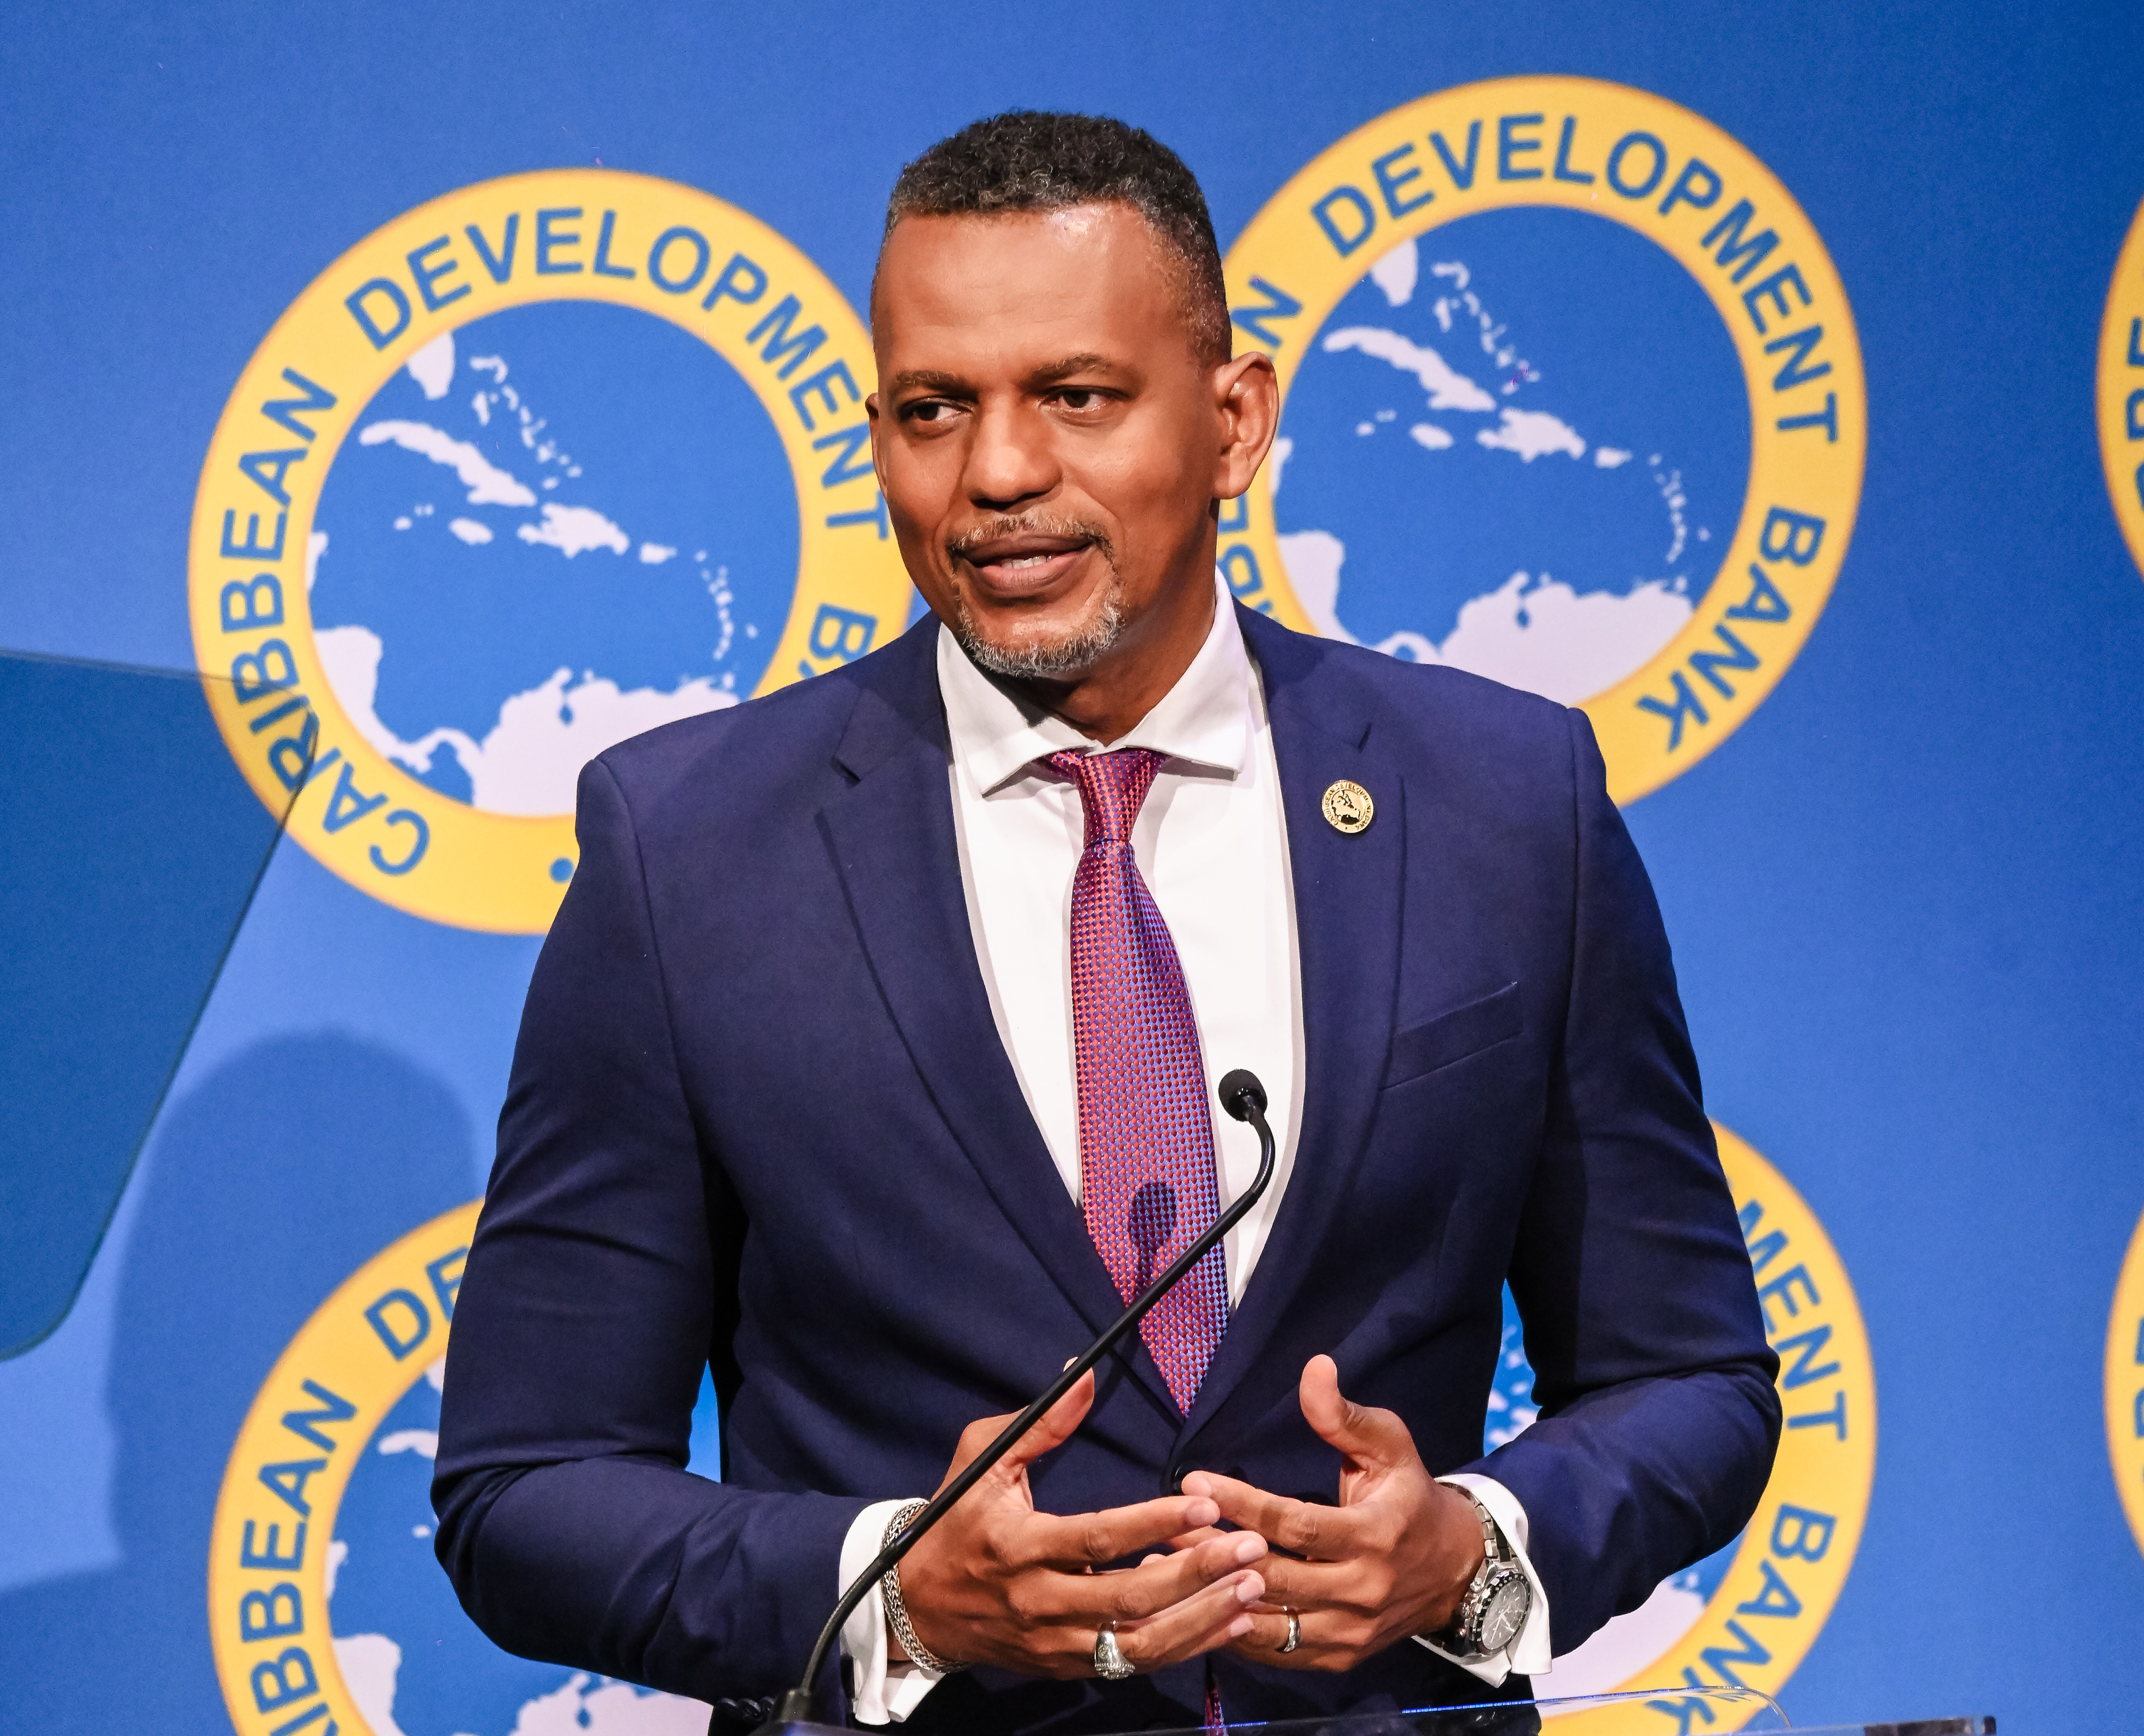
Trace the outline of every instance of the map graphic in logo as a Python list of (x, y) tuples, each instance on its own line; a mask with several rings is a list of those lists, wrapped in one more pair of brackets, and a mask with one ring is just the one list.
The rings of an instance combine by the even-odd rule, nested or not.
[(2097, 416), (2103, 470), (2115, 515), (2133, 560), (2144, 568), (2144, 204), (2140, 206), (2123, 243), (2110, 288), (2101, 330), (2097, 371)]
[(1407, 661), (1446, 662), (1575, 705), (1641, 669), (1685, 627), (1715, 577), (1747, 486), (1749, 414), (1731, 344), (1695, 281), (1651, 242), (1588, 213), (1521, 207), (1469, 216), (1382, 254), (1329, 315), (1292, 388), (1270, 479), (1281, 552), (1298, 598), (1323, 633), (1367, 642)]
[(1851, 311), (1820, 239), (1779, 181), (1735, 141), (1695, 115), (1641, 91), (1576, 78), (1517, 78), (1462, 87), (1397, 108), (1326, 151), (1269, 201), (1230, 250), (1226, 270), (1238, 344), (1273, 355), (1284, 393), (1281, 429), (1261, 478), (1222, 522), (1221, 568), (1239, 599), (1298, 627), (1373, 646), (1403, 660), (1452, 664), (1588, 710), (1619, 801), (1656, 788), (1710, 751), (1757, 707), (1798, 652), (1837, 578), (1858, 505), (1866, 430), (1860, 360)]
[[(1686, 1690), (1741, 1687), (1775, 1694), (1797, 1668), (1828, 1619), (1854, 1560), (1873, 1485), (1876, 1440), (1875, 1394), (1867, 1337), (1851, 1282), (1822, 1225), (1793, 1187), (1753, 1148), (1715, 1123), (1722, 1163), (1750, 1252), (1769, 1342), (1782, 1360), (1778, 1384), (1786, 1419), (1773, 1475), (1753, 1519), (1736, 1542), (1663, 1582), (1640, 1608), (1616, 1618), (1535, 1679), (1535, 1693), (1546, 1699), (1660, 1689), (1644, 1704), (1664, 1733), (1738, 1726), (1762, 1709), (1703, 1701)], [(1536, 1420), (1520, 1324), (1507, 1291), (1502, 1349), (1485, 1427), (1484, 1451), (1494, 1451)], [(1633, 1705), (1561, 1714), (1561, 1730), (1633, 1728)]]
[(478, 1207), (475, 1202), (428, 1223), (377, 1257), (335, 1292), (300, 1332), (261, 1390), (227, 1466), (211, 1542), (210, 1591), (212, 1642), (227, 1705), (241, 1736), (343, 1731), (353, 1736), (703, 1736), (709, 1713), (703, 1704), (511, 1656), (494, 1647), (464, 1615), (433, 1554), (429, 1486), (436, 1451), (445, 1338)]
[(762, 679), (788, 610), (797, 556), (789, 470), (778, 439), (738, 375), (713, 350), (668, 324), (602, 303), (560, 302), (508, 310), (432, 340), (367, 404), (322, 492), (307, 565), (315, 645), (335, 697), (362, 737), (381, 755), (439, 793), (489, 813), (548, 816), (573, 811), (580, 766), (616, 741), (677, 718), (737, 702)]
[(651, 178), (603, 171), (540, 171), (469, 187), (395, 219), (327, 270), (280, 320), (241, 375), (211, 444), (195, 504), (191, 608), (201, 666), (231, 677), (210, 697), (225, 739), (249, 780), (309, 851), (355, 886), (412, 914), (469, 927), (533, 933), (547, 926), (573, 871), (574, 784), (585, 761), (624, 737), (838, 667), (901, 631), (911, 594), (871, 469), (863, 400), (874, 380), (867, 335), (824, 274), (772, 230), (708, 195)]
[(2129, 1245), (2117, 1282), (2109, 1325), (2104, 1366), (2104, 1401), (2108, 1451), (2122, 1508), (2139, 1549), (2144, 1550), (2144, 1218), (2141, 1218)]

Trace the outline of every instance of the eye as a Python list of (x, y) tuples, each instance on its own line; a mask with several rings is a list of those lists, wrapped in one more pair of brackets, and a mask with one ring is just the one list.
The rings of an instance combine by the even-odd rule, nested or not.
[(926, 399), (910, 404), (905, 413), (908, 420), (928, 424), (936, 423), (946, 419), (950, 414), (950, 407), (941, 400)]
[(1084, 411), (1097, 401), (1097, 394), (1087, 388), (1069, 388), (1060, 393), (1060, 402), (1067, 409), (1075, 412)]

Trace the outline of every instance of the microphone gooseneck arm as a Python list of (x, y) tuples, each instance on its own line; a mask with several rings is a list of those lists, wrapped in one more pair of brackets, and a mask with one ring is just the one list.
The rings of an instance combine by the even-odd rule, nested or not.
[(1040, 1395), (886, 1547), (845, 1590), (816, 1642), (801, 1682), (785, 1694), (760, 1732), (812, 1719), (813, 1685), (843, 1625), (870, 1591), (1069, 1390), (1141, 1322), (1164, 1295), (1199, 1262), (1257, 1203), (1270, 1183), (1275, 1163), (1275, 1141), (1265, 1116), (1266, 1092), (1253, 1074), (1238, 1069), (1223, 1078), (1216, 1092), (1224, 1109), (1234, 1118), (1252, 1124), (1260, 1138), (1260, 1160), (1256, 1175), (1248, 1188), (1175, 1259), (1114, 1322)]

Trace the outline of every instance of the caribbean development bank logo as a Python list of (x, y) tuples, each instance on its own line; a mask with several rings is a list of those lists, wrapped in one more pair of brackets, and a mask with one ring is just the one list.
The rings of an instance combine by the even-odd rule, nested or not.
[[(1873, 1486), (1878, 1420), (1868, 1338), (1849, 1275), (1822, 1225), (1797, 1191), (1752, 1147), (1715, 1123), (1720, 1156), (1750, 1255), (1768, 1337), (1782, 1362), (1777, 1383), (1785, 1419), (1773, 1474), (1754, 1515), (1734, 1544), (1661, 1584), (1641, 1607), (1615, 1619), (1534, 1682), (1536, 1694), (1554, 1698), (1660, 1689), (1645, 1701), (1563, 1715), (1557, 1729), (1614, 1736), (1639, 1728), (1676, 1734), (1738, 1727), (1762, 1708), (1726, 1705), (1675, 1690), (1737, 1686), (1776, 1694), (1813, 1645), (1839, 1596), (1858, 1548)], [(1531, 1375), (1508, 1295), (1503, 1350), (1484, 1436), (1491, 1451), (1532, 1423)]]
[(2101, 332), (2097, 374), (2097, 412), (2102, 464), (2115, 514), (2132, 558), (2144, 568), (2144, 205), (2140, 205), (2122, 249), (2110, 290)]
[(704, 1736), (708, 1714), (704, 1704), (502, 1654), (464, 1615), (433, 1554), (429, 1487), (436, 1449), (444, 1349), (478, 1206), (474, 1202), (423, 1226), (370, 1261), (331, 1295), (296, 1335), (257, 1394), (226, 1466), (212, 1530), (208, 1579), (212, 1648), (227, 1708), (240, 1736)]
[(1823, 242), (1791, 196), (1758, 159), (1717, 126), (1649, 92), (1579, 78), (1527, 77), (1463, 87), (1397, 108), (1325, 151), (1268, 202), (1228, 253), (1226, 275), (1238, 340), (1273, 355), (1284, 394), (1280, 436), (1258, 481), (1223, 523), (1221, 565), (1238, 597), (1294, 626), (1370, 644), (1404, 659), (1452, 663), (1586, 709), (1596, 727), (1619, 801), (1659, 787), (1714, 748), (1760, 704), (1800, 650), (1839, 574), (1858, 508), (1865, 445), (1864, 383), (1853, 315)]
[(2140, 1550), (2144, 1550), (2144, 1219), (2141, 1219), (2130, 1242), (2117, 1282), (2106, 1345), (2103, 1392), (2109, 1455), (2122, 1507)]
[(846, 302), (807, 258), (763, 223), (708, 195), (659, 180), (600, 170), (509, 176), (455, 192), (390, 222), (325, 270), (280, 320), (240, 378), (211, 443), (196, 498), (190, 561), (191, 618), (200, 667), (231, 677), (210, 695), (224, 738), (256, 791), (311, 854), (351, 884), (408, 912), (467, 927), (530, 933), (547, 927), (573, 867), (574, 781), (588, 758), (642, 729), (737, 702), (857, 657), (901, 629), (911, 595), (872, 473), (862, 400), (874, 382), (868, 336)]

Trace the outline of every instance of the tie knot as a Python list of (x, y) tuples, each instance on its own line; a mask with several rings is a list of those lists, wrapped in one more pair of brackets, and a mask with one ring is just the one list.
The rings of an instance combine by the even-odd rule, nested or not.
[(1131, 748), (1098, 755), (1068, 751), (1050, 756), (1051, 766), (1078, 785), (1084, 811), (1087, 846), (1127, 843), (1133, 826), (1164, 756), (1152, 750)]

